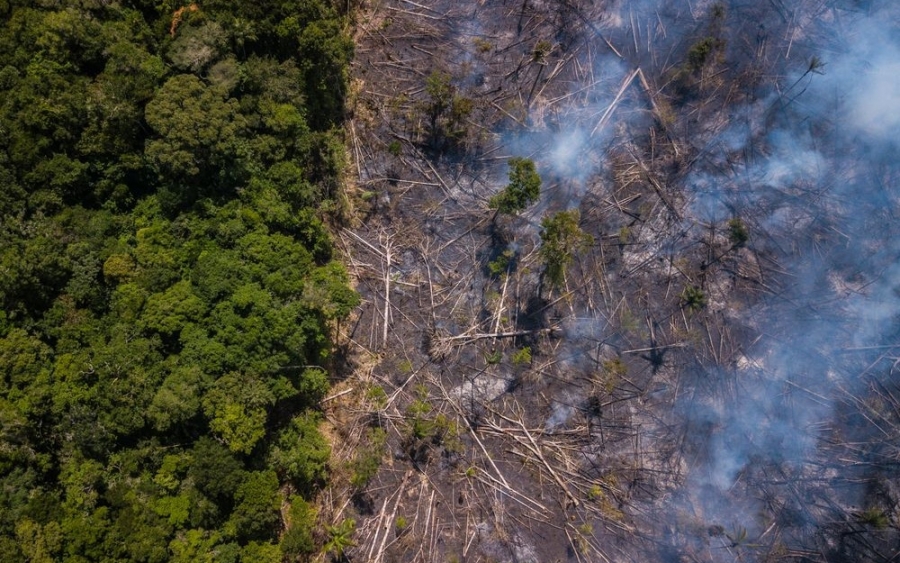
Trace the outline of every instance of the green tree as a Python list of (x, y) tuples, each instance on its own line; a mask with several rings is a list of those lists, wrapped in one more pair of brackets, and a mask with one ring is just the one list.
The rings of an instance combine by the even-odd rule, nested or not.
[(4, 366), (3, 375), (0, 381), (0, 392), (5, 394), (10, 388), (24, 389), (37, 378), (39, 373), (46, 368), (46, 362), (50, 358), (52, 350), (37, 338), (30, 335), (25, 330), (18, 328), (12, 328), (0, 342), (0, 365)]
[(164, 181), (179, 184), (195, 185), (203, 183), (224, 187), (235, 185), (237, 172), (235, 160), (237, 156), (236, 139), (243, 135), (246, 124), (239, 112), (239, 105), (236, 99), (226, 99), (221, 91), (204, 85), (199, 78), (191, 74), (180, 74), (169, 79), (160, 89), (154, 98), (146, 107), (145, 119), (158, 136), (148, 141), (145, 153), (153, 164)]
[(265, 424), (267, 420), (267, 407), (271, 407), (275, 401), (275, 396), (263, 381), (253, 375), (232, 372), (218, 379), (203, 399), (204, 411), (209, 418), (210, 429), (224, 441), (233, 452), (248, 454), (265, 434)]
[(335, 124), (343, 115), (344, 100), (347, 88), (347, 69), (353, 54), (353, 41), (344, 31), (344, 27), (338, 18), (330, 18), (313, 21), (305, 26), (299, 36), (299, 52), (306, 85), (306, 97), (312, 124), (315, 129), (323, 130)]
[(262, 541), (272, 538), (280, 519), (281, 496), (278, 489), (278, 481), (276, 475), (273, 471), (257, 471), (248, 473), (235, 494), (235, 507), (225, 528), (231, 535), (240, 539), (249, 541), (253, 540)]
[(583, 232), (579, 226), (580, 214), (577, 210), (559, 212), (553, 215), (543, 218), (541, 224), (541, 235), (542, 245), (539, 252), (545, 266), (545, 274), (552, 287), (561, 287), (565, 280), (566, 272), (574, 260), (576, 254), (593, 244), (593, 238), (590, 234)]
[(168, 545), (172, 555), (171, 563), (212, 563), (216, 562), (217, 548), (222, 539), (220, 533), (193, 529), (178, 534)]
[(187, 477), (191, 479), (197, 488), (212, 499), (225, 505), (229, 504), (234, 495), (244, 478), (244, 470), (242, 464), (229, 449), (210, 437), (204, 436), (196, 441), (191, 451), (190, 464), (187, 470)]
[(43, 526), (27, 518), (19, 521), (16, 526), (15, 532), (18, 543), (29, 563), (53, 563), (61, 550), (62, 538), (62, 531), (58, 523), (51, 522)]
[(189, 322), (195, 322), (201, 319), (205, 312), (206, 307), (204, 302), (194, 293), (191, 282), (187, 280), (182, 280), (169, 287), (166, 291), (148, 296), (140, 320), (140, 326), (163, 334), (177, 334)]
[(282, 537), (281, 548), (285, 556), (291, 561), (295, 561), (303, 557), (313, 555), (317, 550), (314, 534), (316, 527), (317, 514), (315, 508), (299, 496), (293, 496), (290, 500), (289, 521), (288, 528)]
[(287, 479), (291, 481), (302, 490), (309, 490), (318, 482), (322, 481), (326, 476), (327, 462), (330, 455), (330, 448), (318, 429), (320, 418), (316, 413), (309, 411), (293, 418), (290, 425), (280, 433), (270, 453), (269, 459), (272, 466)]
[(450, 108), (455, 90), (452, 84), (450, 75), (443, 72), (435, 71), (430, 74), (426, 80), (425, 91), (429, 98), (426, 108), (426, 112), (430, 122), (430, 130), (433, 136), (438, 130), (438, 119)]
[(227, 41), (227, 35), (221, 24), (215, 21), (206, 20), (196, 24), (190, 23), (183, 24), (178, 27), (176, 38), (170, 45), (166, 53), (169, 59), (177, 69), (184, 72), (199, 73), (206, 69), (226, 51)]
[(186, 424), (201, 411), (201, 398), (203, 390), (209, 385), (210, 378), (198, 366), (190, 365), (178, 367), (169, 374), (157, 389), (148, 408), (148, 416), (156, 429), (163, 432), (177, 426)]
[(534, 162), (529, 159), (514, 157), (509, 160), (509, 183), (504, 189), (489, 200), (489, 207), (497, 210), (498, 213), (511, 214), (519, 213), (537, 201), (539, 196), (542, 181), (536, 170)]
[(243, 548), (241, 554), (241, 563), (281, 563), (283, 556), (280, 546), (275, 544), (263, 542), (251, 542)]

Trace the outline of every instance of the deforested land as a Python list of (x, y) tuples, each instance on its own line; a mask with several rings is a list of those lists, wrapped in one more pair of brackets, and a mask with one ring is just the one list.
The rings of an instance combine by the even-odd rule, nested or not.
[(582, 562), (889, 561), (897, 557), (900, 518), (897, 258), (894, 229), (898, 204), (897, 129), (900, 101), (895, 83), (898, 9), (889, 2), (813, 1), (611, 1), (420, 2), (368, 2), (358, 16), (347, 131), (360, 221), (340, 233), (342, 251), (363, 301), (346, 336), (354, 353), (346, 407), (329, 410), (344, 431), (349, 477), (328, 489), (351, 504), (335, 508), (357, 522), (353, 561), (578, 561)]

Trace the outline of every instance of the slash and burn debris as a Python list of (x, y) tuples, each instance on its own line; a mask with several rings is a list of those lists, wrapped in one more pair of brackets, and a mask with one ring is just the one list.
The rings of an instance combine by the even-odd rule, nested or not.
[(899, 546), (900, 332), (897, 127), (900, 99), (895, 83), (900, 9), (892, 3), (811, 0), (784, 2), (579, 1), (472, 2), (387, 0), (372, 3), (360, 13), (354, 80), (357, 88), (350, 134), (352, 168), (358, 175), (360, 225), (343, 236), (344, 251), (365, 301), (349, 343), (379, 363), (364, 370), (364, 383), (381, 386), (385, 399), (358, 411), (358, 423), (382, 427), (389, 452), (362, 492), (372, 501), (355, 509), (357, 543), (347, 556), (369, 561), (889, 561)]

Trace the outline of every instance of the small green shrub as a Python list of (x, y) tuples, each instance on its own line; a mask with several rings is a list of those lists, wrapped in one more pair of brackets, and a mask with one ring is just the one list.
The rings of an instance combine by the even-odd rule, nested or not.
[(442, 444), (446, 451), (456, 453), (460, 453), (464, 450), (460, 437), (460, 432), (459, 423), (443, 414), (438, 414), (433, 421), (433, 431), (432, 438), (434, 442)]
[(687, 61), (690, 70), (695, 71), (700, 70), (707, 62), (715, 49), (721, 47), (722, 41), (713, 37), (708, 36), (700, 40), (693, 45), (688, 52)]
[(314, 536), (316, 528), (316, 509), (300, 496), (292, 496), (290, 500), (290, 523), (281, 540), (281, 549), (285, 555), (296, 558), (314, 554), (317, 548)]
[(593, 536), (593, 527), (591, 523), (586, 522), (576, 527), (578, 534), (572, 538), (575, 543), (576, 550), (582, 554), (586, 555), (590, 548), (589, 538)]
[(492, 276), (499, 277), (507, 273), (513, 260), (515, 257), (515, 251), (511, 249), (507, 249), (499, 256), (495, 260), (488, 262), (488, 270)]
[(493, 350), (485, 355), (485, 361), (490, 365), (494, 365), (499, 364), (502, 360), (502, 351), (498, 350)]
[(367, 444), (359, 449), (356, 457), (351, 463), (352, 476), (350, 480), (352, 486), (359, 489), (363, 488), (368, 485), (377, 473), (384, 455), (387, 435), (384, 429), (380, 428), (371, 428), (367, 434)]
[(614, 377), (621, 377), (627, 375), (627, 367), (619, 356), (603, 362), (603, 368), (606, 375)]
[(863, 523), (871, 526), (877, 529), (884, 529), (888, 527), (890, 523), (890, 520), (883, 510), (876, 507), (870, 507), (859, 514), (858, 519)]
[(479, 53), (484, 54), (490, 52), (493, 48), (493, 44), (490, 42), (482, 38), (475, 38), (473, 42), (474, 42), (476, 49)]
[(521, 366), (530, 364), (532, 360), (531, 348), (526, 346), (519, 350), (513, 353), (510, 358), (511, 363), (515, 366)]
[(457, 135), (460, 133), (459, 127), (466, 118), (471, 114), (475, 107), (475, 102), (470, 98), (459, 96), (454, 96), (451, 103), (450, 114), (450, 121), (452, 125), (451, 130), (452, 128)]
[(407, 416), (410, 420), (410, 432), (413, 438), (420, 440), (427, 438), (432, 434), (434, 427), (433, 421), (426, 416), (431, 412), (431, 406), (425, 401), (421, 399), (416, 399), (407, 409)]
[(546, 40), (540, 40), (535, 46), (532, 52), (532, 60), (535, 62), (544, 62), (547, 55), (552, 51), (553, 45), (552, 43)]
[(688, 286), (684, 288), (681, 296), (682, 306), (692, 311), (698, 311), (705, 307), (707, 303), (707, 298), (704, 292), (699, 287), (693, 286)]
[(629, 308), (626, 307), (622, 308), (619, 317), (621, 331), (633, 334), (639, 334), (641, 330), (642, 326), (638, 317)]
[(367, 399), (379, 410), (384, 408), (387, 406), (388, 398), (384, 389), (380, 386), (373, 386), (367, 390), (366, 395)]
[(431, 406), (425, 401), (421, 399), (417, 399), (408, 407), (407, 412), (407, 416), (418, 418), (427, 415), (431, 410)]
[(454, 88), (451, 83), (451, 78), (449, 74), (443, 72), (435, 71), (430, 74), (426, 81), (425, 91), (430, 99), (428, 110), (431, 115), (434, 119), (448, 108), (451, 104), (454, 93)]
[(728, 221), (728, 238), (735, 247), (742, 247), (749, 239), (749, 233), (745, 224), (740, 218), (734, 218)]
[(627, 375), (627, 367), (620, 357), (617, 357), (604, 361), (602, 365), (603, 371), (602, 385), (604, 389), (607, 393), (611, 393), (616, 387), (620, 383), (621, 379)]
[(332, 554), (338, 559), (342, 558), (346, 550), (354, 545), (352, 538), (355, 531), (355, 520), (351, 518), (343, 520), (338, 526), (328, 526), (326, 528), (329, 538), (323, 547), (323, 552)]

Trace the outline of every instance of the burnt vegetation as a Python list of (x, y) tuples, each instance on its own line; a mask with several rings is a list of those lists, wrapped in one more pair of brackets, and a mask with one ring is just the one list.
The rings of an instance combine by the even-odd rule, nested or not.
[(342, 232), (342, 249), (364, 302), (346, 336), (353, 352), (347, 394), (328, 411), (343, 436), (348, 467), (361, 468), (351, 452), (376, 427), (385, 437), (380, 469), (329, 484), (336, 508), (348, 494), (369, 494), (371, 511), (356, 515), (356, 544), (343, 554), (355, 561), (890, 561), (898, 544), (898, 408), (896, 299), (890, 284), (897, 166), (874, 155), (880, 140), (852, 132), (852, 110), (816, 89), (831, 68), (821, 57), (844, 58), (878, 12), (896, 10), (837, 1), (769, 2), (427, 2), (388, 0), (370, 3), (358, 14), (349, 138), (360, 223)]

